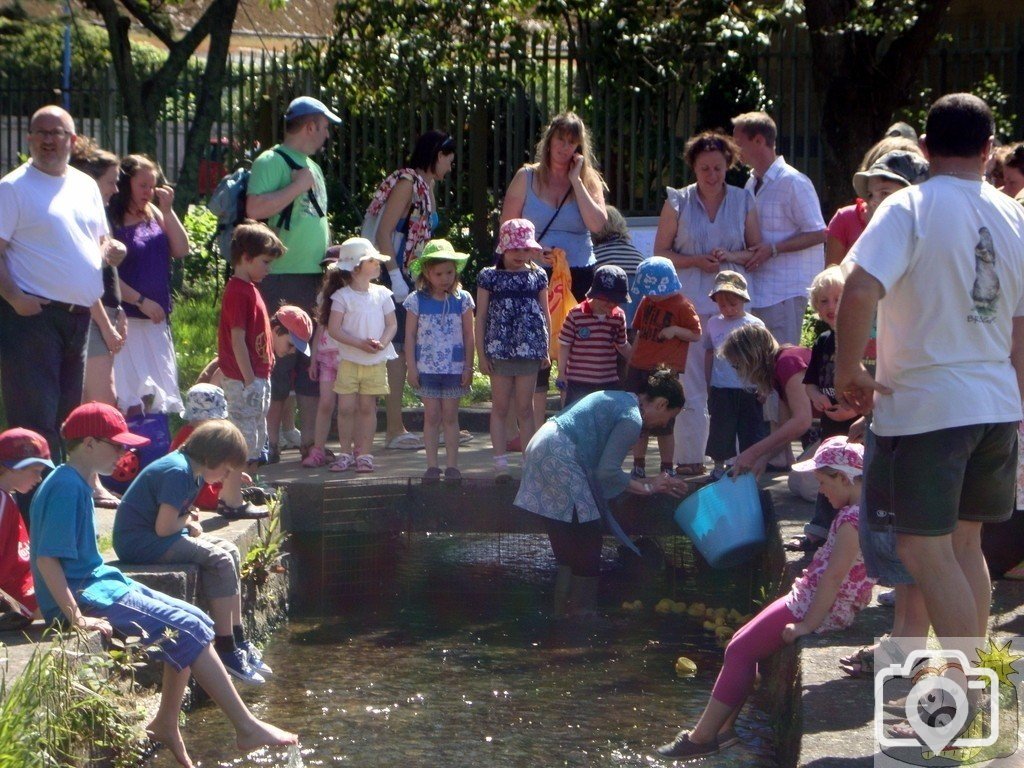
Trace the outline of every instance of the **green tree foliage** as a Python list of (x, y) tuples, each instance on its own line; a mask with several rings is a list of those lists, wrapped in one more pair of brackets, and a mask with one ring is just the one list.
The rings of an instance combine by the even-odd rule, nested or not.
[(879, 139), (897, 111), (911, 103), (924, 57), (936, 38), (949, 8), (950, 0), (804, 0), (804, 17), (811, 40), (812, 76), (818, 98), (825, 151), (825, 187), (820, 192), (826, 210), (832, 210), (848, 201), (850, 180), (863, 153)]
[[(0, 11), (0, 72), (16, 73), (22, 83), (43, 82), (50, 89), (59, 88), (61, 84), (65, 26), (65, 19), (42, 20), (28, 19), (25, 12), (16, 5)], [(97, 73), (105, 73), (111, 62), (111, 58), (106, 35), (102, 29), (75, 18), (72, 22), (72, 77), (91, 78)], [(132, 57), (138, 67), (157, 67), (167, 54), (152, 45), (141, 43), (133, 47)], [(26, 113), (33, 111), (41, 104), (29, 103), (31, 97), (27, 95), (19, 111), (13, 105), (7, 108)]]

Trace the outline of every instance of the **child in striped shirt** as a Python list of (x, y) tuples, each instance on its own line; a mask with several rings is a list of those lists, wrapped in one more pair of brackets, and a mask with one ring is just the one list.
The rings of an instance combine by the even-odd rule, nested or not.
[(568, 407), (592, 392), (609, 389), (621, 389), (618, 374), (617, 355), (629, 356), (629, 347), (626, 336), (625, 314), (618, 305), (629, 303), (627, 275), (619, 266), (605, 265), (595, 271), (592, 285), (584, 301), (569, 311), (558, 337), (558, 374), (556, 385), (563, 393), (563, 407)]

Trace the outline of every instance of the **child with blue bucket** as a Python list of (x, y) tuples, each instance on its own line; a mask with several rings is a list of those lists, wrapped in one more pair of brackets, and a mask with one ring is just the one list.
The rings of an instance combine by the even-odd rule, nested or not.
[(681, 730), (673, 741), (657, 748), (657, 752), (665, 757), (686, 758), (712, 754), (739, 741), (733, 725), (753, 685), (759, 663), (803, 635), (845, 628), (851, 624), (857, 612), (869, 602), (873, 583), (867, 576), (858, 543), (858, 520), (863, 468), (863, 446), (849, 443), (846, 437), (839, 436), (824, 440), (811, 460), (792, 465), (793, 472), (814, 472), (822, 491), (839, 511), (832, 523), (827, 537), (810, 564), (795, 581), (789, 593), (770, 604), (734, 635), (726, 649), (722, 667), (705, 710), (692, 730)]

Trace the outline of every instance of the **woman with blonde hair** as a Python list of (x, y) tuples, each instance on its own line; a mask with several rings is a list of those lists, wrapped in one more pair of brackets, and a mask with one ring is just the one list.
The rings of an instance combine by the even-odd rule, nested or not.
[[(589, 132), (581, 118), (570, 110), (556, 115), (545, 129), (537, 145), (534, 162), (524, 164), (516, 174), (506, 192), (500, 218), (502, 224), (511, 219), (527, 219), (534, 225), (537, 240), (545, 249), (543, 264), (550, 266), (549, 249), (560, 248), (565, 252), (570, 270), (573, 296), (580, 302), (584, 299), (592, 284), (595, 260), (592, 234), (601, 231), (607, 221), (603, 178), (597, 169)], [(550, 377), (549, 367), (540, 371), (534, 399), (535, 413), (543, 416)], [(511, 451), (526, 448), (517, 444), (518, 437), (509, 441)]]
[(810, 357), (810, 349), (788, 345), (780, 346), (774, 337), (764, 326), (749, 324), (734, 329), (726, 338), (719, 353), (722, 358), (735, 368), (740, 378), (755, 388), (760, 399), (764, 399), (774, 391), (780, 396), (779, 426), (769, 435), (741, 452), (734, 460), (732, 474), (740, 474), (750, 471), (759, 474), (764, 471), (770, 457), (800, 437), (810, 428), (812, 420), (812, 405), (803, 381)]

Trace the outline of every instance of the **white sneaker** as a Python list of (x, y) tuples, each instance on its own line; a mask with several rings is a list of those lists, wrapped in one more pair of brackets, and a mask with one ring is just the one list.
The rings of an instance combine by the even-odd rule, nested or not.
[(287, 430), (282, 429), (280, 433), (280, 449), (294, 449), (300, 447), (302, 439), (300, 430), (294, 428)]

